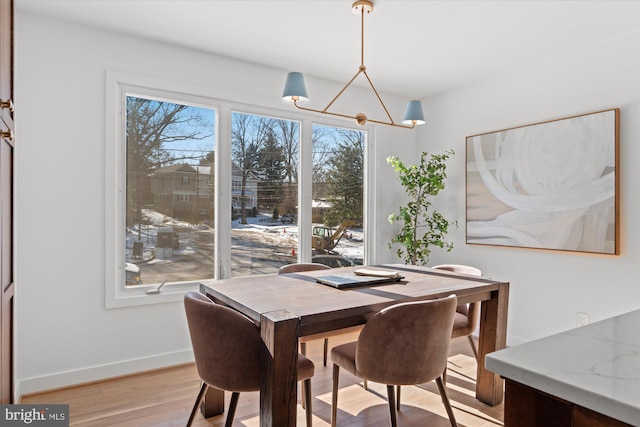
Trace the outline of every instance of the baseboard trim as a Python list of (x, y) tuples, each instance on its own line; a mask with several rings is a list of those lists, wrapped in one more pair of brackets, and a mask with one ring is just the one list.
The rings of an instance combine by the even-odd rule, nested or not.
[[(14, 396), (14, 401), (19, 403), (22, 396), (36, 393), (85, 384), (97, 381), (102, 381), (114, 378), (177, 365), (195, 362), (192, 349), (185, 350), (118, 362), (36, 377), (27, 378), (19, 380), (15, 383)], [(507, 347), (520, 344), (527, 341), (511, 336), (507, 336)]]
[(17, 381), (15, 385), (15, 401), (19, 402), (22, 396), (36, 393), (100, 381), (122, 376), (193, 362), (194, 358), (192, 349), (174, 352), (101, 365), (36, 377), (22, 379)]

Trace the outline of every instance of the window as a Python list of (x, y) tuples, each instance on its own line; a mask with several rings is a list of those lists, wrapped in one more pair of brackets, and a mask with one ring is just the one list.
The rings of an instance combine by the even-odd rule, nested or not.
[[(197, 289), (198, 280), (273, 273), (282, 265), (299, 261), (323, 262), (334, 267), (363, 262), (364, 256), (365, 183), (364, 166), (365, 143), (372, 129), (364, 131), (314, 124), (308, 119), (294, 120), (295, 113), (281, 113), (288, 118), (278, 117), (272, 110), (226, 102), (193, 94), (179, 84), (154, 80), (153, 86), (146, 78), (108, 71), (107, 76), (107, 123), (115, 123), (114, 127), (107, 126), (105, 195), (106, 306), (110, 308), (179, 300), (185, 290)], [(313, 240), (321, 235), (324, 240), (332, 239), (333, 243), (316, 248)], [(167, 280), (162, 293), (148, 294)]]
[(313, 131), (312, 211), (312, 231), (313, 261), (335, 267), (364, 263), (364, 235), (363, 231), (364, 213), (364, 153), (366, 132), (314, 124)]
[(132, 94), (126, 94), (126, 232), (124, 256), (127, 268), (138, 272), (136, 281), (127, 281), (125, 285), (154, 284), (194, 281), (213, 277), (213, 216), (203, 198), (215, 196), (211, 177), (214, 172), (213, 161), (215, 149), (215, 110), (174, 101), (160, 100)]
[[(181, 298), (184, 290), (197, 289), (197, 281), (214, 276), (214, 213), (209, 199), (199, 197), (200, 193), (214, 195), (214, 155), (217, 148), (217, 134), (218, 108), (212, 99), (191, 94), (175, 83), (156, 81), (153, 89), (148, 79), (139, 76), (107, 71), (106, 114), (106, 128), (105, 171), (105, 300), (107, 308), (112, 308), (171, 301)], [(149, 297), (149, 293), (166, 281), (164, 292)], [(188, 186), (182, 186), (183, 176), (189, 176)], [(181, 195), (187, 202), (177, 202)], [(208, 209), (204, 216), (200, 209)]]
[(295, 262), (298, 242), (296, 217), (298, 204), (298, 170), (299, 122), (238, 112), (233, 112), (232, 119), (232, 198), (233, 219), (231, 233), (231, 274), (235, 276), (274, 273), (284, 264)]

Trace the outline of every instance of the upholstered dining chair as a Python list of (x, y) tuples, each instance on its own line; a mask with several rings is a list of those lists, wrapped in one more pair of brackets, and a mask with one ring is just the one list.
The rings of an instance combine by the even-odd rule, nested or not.
[[(452, 338), (464, 337), (466, 336), (471, 346), (474, 356), (477, 361), (478, 355), (476, 346), (473, 340), (472, 335), (476, 329), (479, 321), (480, 302), (473, 302), (473, 303), (457, 305), (452, 334)], [(482, 276), (482, 272), (477, 268), (471, 266), (455, 264), (440, 264), (431, 268), (475, 276)]]
[(336, 346), (331, 350), (331, 359), (333, 363), (333, 380), (331, 426), (335, 427), (337, 420), (337, 403), (340, 367), (358, 377), (387, 385), (387, 389), (391, 426), (396, 427), (397, 423), (394, 386), (420, 384), (435, 380), (452, 426), (457, 426), (455, 419), (442, 379), (442, 375), (446, 366), (457, 299), (455, 295), (440, 299), (400, 303), (386, 308), (372, 316), (364, 326), (357, 341)]
[[(306, 356), (306, 344), (311, 341), (322, 339), (324, 340), (323, 355), (323, 365), (326, 366), (328, 358), (328, 339), (331, 337), (361, 330), (362, 325), (338, 330), (304, 336), (299, 338), (301, 353)], [(281, 266), (277, 274), (283, 274), (319, 270), (332, 269), (329, 266), (318, 263), (295, 263)]]
[[(477, 350), (472, 335), (478, 324), (480, 307), (480, 303), (476, 302), (467, 304), (461, 304), (456, 307), (456, 311), (454, 317), (454, 323), (451, 338), (467, 337), (472, 349), (475, 359), (478, 360)], [(474, 276), (482, 276), (481, 270), (471, 266), (455, 264), (440, 264), (431, 268)], [(401, 393), (401, 389), (398, 385), (397, 391), (396, 401), (398, 410), (400, 407)], [(442, 377), (443, 381), (446, 385), (447, 374), (447, 370), (445, 369)]]
[[(191, 425), (201, 401), (209, 386), (232, 392), (225, 427), (232, 426), (240, 392), (259, 391), (263, 369), (262, 355), (267, 351), (261, 338), (259, 328), (248, 318), (234, 310), (215, 303), (201, 293), (195, 292), (187, 292), (184, 297), (185, 310), (198, 373), (203, 383), (189, 418), (187, 426)], [(298, 358), (297, 379), (304, 381), (303, 402), (306, 402), (306, 422), (308, 427), (312, 426), (311, 384), (310, 379), (314, 373), (314, 363), (299, 353)]]
[(316, 263), (294, 263), (292, 264), (287, 264), (280, 267), (277, 274), (282, 274), (300, 272), (319, 270), (327, 270), (332, 268), (324, 264)]

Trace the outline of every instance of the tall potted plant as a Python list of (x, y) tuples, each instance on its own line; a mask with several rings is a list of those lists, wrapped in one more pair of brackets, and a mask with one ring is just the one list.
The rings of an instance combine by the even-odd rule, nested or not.
[(429, 198), (437, 195), (445, 187), (446, 171), (446, 160), (454, 155), (454, 150), (448, 150), (444, 154), (432, 155), (426, 152), (422, 153), (419, 164), (407, 166), (395, 156), (387, 158), (387, 162), (393, 166), (398, 174), (398, 178), (410, 199), (406, 205), (400, 207), (398, 213), (393, 213), (388, 217), (391, 224), (398, 221), (402, 223), (401, 231), (393, 237), (388, 248), (393, 248), (396, 244), (400, 246), (396, 253), (407, 264), (415, 265), (419, 263), (424, 264), (428, 263), (431, 247), (439, 247), (449, 251), (453, 248), (453, 244), (444, 240), (450, 226), (457, 226), (457, 221), (449, 221), (436, 211)]

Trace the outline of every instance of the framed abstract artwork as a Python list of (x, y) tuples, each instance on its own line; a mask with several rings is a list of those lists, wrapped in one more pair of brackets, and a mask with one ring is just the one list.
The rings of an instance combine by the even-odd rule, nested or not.
[(619, 108), (466, 137), (466, 240), (468, 244), (492, 245), (609, 254), (619, 254)]

